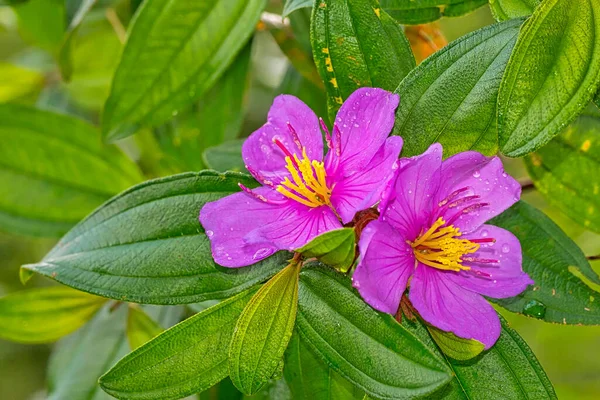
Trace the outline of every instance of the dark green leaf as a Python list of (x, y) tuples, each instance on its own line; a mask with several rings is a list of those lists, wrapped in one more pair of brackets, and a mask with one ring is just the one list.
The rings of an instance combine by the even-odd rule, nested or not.
[(174, 326), (120, 360), (113, 368), (100, 378), (100, 384), (105, 391), (120, 399), (177, 399), (205, 390), (220, 381), (228, 375), (228, 349), (237, 319), (256, 290), (250, 289), (200, 313)]
[(327, 232), (314, 238), (314, 239), (296, 251), (303, 254), (307, 258), (315, 257), (322, 262), (345, 273), (352, 265), (355, 258), (355, 231), (351, 228), (342, 228)]
[(98, 312), (92, 321), (84, 326), (81, 330), (59, 342), (51, 357), (48, 369), (48, 382), (49, 390), (46, 400), (109, 400), (113, 398), (102, 392), (98, 383), (98, 378), (118, 360), (128, 352), (128, 346), (125, 337), (125, 328), (127, 309), (125, 305), (121, 305), (113, 312), (107, 306)]
[(500, 87), (498, 101), (498, 124), (500, 149), (503, 154), (513, 157), (523, 156), (545, 145), (585, 109), (600, 86), (600, 11), (600, 0), (573, 1), (569, 0), (545, 0), (535, 11), (532, 17), (525, 23), (508, 64)]
[(291, 391), (295, 400), (362, 400), (365, 396), (364, 392), (339, 375), (338, 373), (318, 358), (310, 349), (298, 334), (294, 334), (286, 351), (284, 374)]
[(466, 339), (458, 337), (451, 332), (443, 331), (432, 326), (426, 326), (432, 338), (443, 353), (447, 356), (456, 360), (466, 361), (475, 357), (483, 351), (486, 346), (482, 343), (473, 339)]
[[(504, 400), (509, 399), (544, 400), (557, 398), (551, 383), (533, 353), (522, 338), (500, 317), (502, 324), (502, 332), (498, 341), (493, 347), (468, 362), (445, 358), (455, 377), (450, 384), (430, 397), (434, 399), (466, 399)], [(425, 343), (430, 346), (435, 346), (423, 325), (409, 322), (405, 318), (404, 326), (416, 335)], [(442, 356), (441, 352), (437, 353)]]
[(116, 149), (103, 146), (100, 142), (98, 132), (90, 125), (80, 120), (27, 107), (13, 104), (2, 104), (0, 109), (0, 227), (8, 231), (41, 236), (59, 236), (99, 205), (115, 194), (135, 184), (143, 179), (136, 165)]
[(489, 2), (492, 13), (494, 17), (497, 21), (502, 21), (514, 18), (523, 17), (531, 15), (536, 7), (540, 4), (541, 0), (490, 0)]
[(0, 298), (0, 337), (14, 341), (26, 343), (42, 343), (54, 341), (78, 329), (90, 319), (107, 300), (63, 286), (25, 290)]
[(600, 324), (600, 301), (596, 301), (596, 296), (600, 300), (600, 294), (589, 287), (570, 271), (575, 270), (596, 284), (600, 284), (600, 280), (579, 248), (562, 230), (540, 211), (521, 201), (490, 222), (512, 232), (521, 242), (523, 257), (523, 268), (536, 283), (517, 296), (507, 299), (493, 299), (493, 301), (509, 310), (547, 321), (565, 324), (577, 324), (596, 325)]
[(301, 8), (312, 7), (314, 2), (313, 0), (285, 0), (282, 16), (284, 17), (288, 16), (292, 12)]
[(311, 28), (311, 37), (314, 57), (317, 68), (325, 84), (328, 97), (329, 118), (332, 122), (336, 112), (345, 99), (359, 87), (378, 87), (391, 91), (395, 89), (400, 82), (415, 66), (415, 61), (408, 41), (401, 27), (388, 14), (381, 10), (376, 0), (324, 0), (317, 2), (318, 6), (314, 7)]
[(478, 8), (486, 4), (489, 0), (393, 0), (380, 0), (381, 5), (390, 15), (403, 24), (422, 24), (434, 21), (444, 16), (451, 17), (461, 16)]
[(181, 304), (229, 297), (259, 282), (266, 280), (285, 265), (285, 260), (290, 255), (283, 252), (253, 266), (237, 269), (219, 267), (213, 262), (209, 241), (198, 221), (199, 211), (207, 201), (214, 201), (238, 190), (238, 181), (252, 187), (257, 184), (246, 175), (233, 173), (219, 174), (212, 171), (204, 171), (197, 173), (188, 173), (146, 182), (134, 187), (109, 201), (70, 231), (40, 263), (28, 265), (23, 267), (84, 291), (119, 300), (141, 303), (162, 304)]
[(351, 286), (350, 279), (328, 268), (319, 267), (302, 269), (299, 289), (299, 301), (297, 323), (298, 332), (311, 350), (334, 370), (371, 396), (378, 398), (410, 398), (431, 393), (451, 380), (449, 371), (440, 358), (433, 354), (423, 343), (397, 323), (392, 316), (375, 311), (365, 303)]
[(578, 223), (593, 231), (600, 233), (600, 174), (589, 172), (594, 171), (600, 171), (600, 117), (582, 115), (563, 132), (548, 144), (526, 158), (527, 169), (536, 187), (551, 204), (555, 206)]
[(163, 328), (142, 310), (141, 307), (131, 304), (129, 308), (127, 320), (127, 328), (126, 332), (129, 345), (132, 350), (134, 350), (141, 346), (163, 332)]
[(106, 104), (103, 119), (103, 129), (106, 139), (112, 140), (129, 135), (140, 125), (157, 125), (163, 123), (202, 96), (225, 71), (250, 37), (267, 0), (220, 0), (208, 1), (160, 0), (144, 2), (137, 12), (118, 68), (113, 81), (111, 94)]
[(241, 151), (244, 140), (235, 140), (233, 141), (228, 141), (216, 146), (207, 148), (202, 155), (204, 162), (208, 168), (220, 171), (245, 171), (245, 164), (242, 158)]
[(497, 152), (496, 106), (498, 90), (503, 73), (518, 35), (521, 20), (514, 20), (486, 27), (458, 39), (428, 58), (408, 75), (395, 91), (401, 96), (401, 103), (396, 113), (396, 121), (393, 133), (404, 138), (403, 156), (411, 156), (422, 153), (434, 142), (443, 143), (445, 156), (471, 149), (490, 155)]
[(229, 368), (231, 380), (240, 391), (248, 395), (256, 393), (276, 372), (292, 334), (295, 322), (298, 302), (298, 276), (301, 267), (300, 263), (293, 262), (264, 284), (250, 301), (242, 313), (236, 325), (229, 352)]

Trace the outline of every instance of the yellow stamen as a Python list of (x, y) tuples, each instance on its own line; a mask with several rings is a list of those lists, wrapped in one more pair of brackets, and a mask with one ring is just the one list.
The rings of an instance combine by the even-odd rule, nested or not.
[(293, 159), (289, 156), (285, 157), (286, 163), (286, 169), (290, 172), (293, 182), (288, 177), (277, 187), (277, 191), (283, 195), (309, 207), (318, 207), (324, 205), (330, 206), (331, 189), (327, 186), (326, 179), (326, 174), (323, 162), (319, 162), (315, 160), (311, 161), (306, 154), (306, 149), (303, 147), (302, 160), (294, 154)]
[(447, 223), (440, 217), (426, 232), (418, 237), (414, 242), (410, 243), (413, 249), (416, 260), (424, 264), (438, 269), (455, 271), (466, 270), (470, 270), (470, 267), (462, 265), (464, 255), (474, 253), (479, 249), (480, 245), (464, 239), (456, 239), (462, 235), (459, 229), (452, 225), (441, 228)]

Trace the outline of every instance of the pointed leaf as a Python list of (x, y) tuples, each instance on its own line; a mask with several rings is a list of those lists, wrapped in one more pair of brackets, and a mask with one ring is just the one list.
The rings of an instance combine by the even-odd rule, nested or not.
[[(596, 325), (600, 324), (600, 293), (593, 290), (570, 271), (575, 270), (596, 284), (600, 284), (600, 280), (579, 248), (564, 232), (543, 213), (524, 202), (522, 200), (490, 222), (512, 232), (521, 242), (523, 257), (523, 268), (536, 283), (516, 297), (505, 299), (491, 299), (496, 303), (511, 311), (523, 314), (550, 322), (565, 324), (577, 324)], [(505, 251), (515, 251), (510, 248)]]
[(251, 289), (216, 305), (174, 326), (120, 360), (113, 368), (100, 378), (100, 384), (103, 390), (115, 397), (122, 399), (177, 399), (200, 392), (216, 384), (228, 375), (228, 356), (229, 344), (237, 321), (242, 311), (256, 290)]
[(489, 2), (492, 13), (494, 17), (497, 21), (502, 21), (510, 19), (528, 16), (532, 14), (535, 9), (542, 0), (490, 0)]
[(444, 147), (445, 156), (472, 149), (488, 155), (496, 154), (497, 148), (496, 105), (498, 90), (503, 73), (518, 35), (521, 20), (513, 20), (483, 28), (462, 37), (432, 55), (409, 74), (396, 89), (401, 98), (401, 103), (396, 112), (396, 121), (393, 133), (404, 138), (403, 156), (411, 156), (422, 153), (434, 142), (440, 142)]
[(149, 316), (138, 306), (131, 304), (128, 309), (127, 326), (126, 332), (129, 345), (132, 350), (134, 350), (146, 343), (158, 335), (163, 332), (163, 328)]
[(301, 267), (300, 263), (293, 262), (264, 284), (250, 301), (242, 313), (236, 325), (229, 352), (229, 367), (231, 380), (240, 391), (248, 395), (256, 393), (276, 372), (292, 334), (296, 318), (298, 295), (298, 275)]
[(461, 16), (487, 4), (488, 0), (393, 0), (380, 0), (381, 6), (394, 18), (399, 22), (403, 24), (422, 24), (434, 21), (444, 16), (451, 17)]
[(531, 18), (527, 20), (520, 34), (502, 80), (498, 100), (498, 123), (500, 151), (509, 157), (519, 157), (538, 149), (547, 143), (582, 112), (592, 99), (600, 85), (600, 11), (600, 0), (586, 0), (574, 2), (570, 0), (545, 0), (535, 11)]
[(314, 257), (326, 264), (343, 272), (347, 272), (352, 265), (355, 257), (355, 231), (351, 228), (342, 228), (327, 232), (316, 237), (308, 243), (296, 251), (308, 258)]
[(209, 241), (198, 220), (199, 211), (207, 201), (213, 201), (239, 190), (238, 181), (253, 187), (257, 184), (246, 175), (233, 173), (219, 174), (213, 171), (203, 171), (198, 173), (187, 173), (149, 181), (134, 187), (109, 201), (70, 231), (41, 262), (23, 267), (78, 289), (102, 296), (124, 301), (155, 304), (182, 304), (229, 297), (267, 279), (280, 269), (290, 254), (282, 252), (250, 267), (235, 269), (220, 267), (213, 262)]
[(308, 7), (312, 7), (314, 2), (313, 0), (285, 0), (283, 9), (282, 16), (285, 17), (292, 13), (294, 11), (303, 8)]
[(433, 353), (417, 338), (398, 324), (391, 315), (379, 313), (367, 305), (352, 287), (348, 278), (326, 267), (303, 268), (300, 281), (297, 326), (298, 332), (309, 348), (335, 371), (371, 396), (378, 398), (405, 398), (423, 396), (433, 392), (447, 383), (451, 378), (449, 371), (440, 358)]
[(465, 361), (473, 358), (480, 354), (484, 350), (485, 346), (483, 343), (473, 339), (466, 339), (458, 337), (451, 332), (443, 331), (432, 326), (427, 325), (426, 327), (432, 338), (443, 353), (447, 356), (456, 360)]
[(44, 343), (54, 341), (78, 329), (90, 319), (107, 300), (63, 286), (53, 287), (31, 289), (10, 294), (0, 298), (0, 337), (10, 340), (25, 343)]

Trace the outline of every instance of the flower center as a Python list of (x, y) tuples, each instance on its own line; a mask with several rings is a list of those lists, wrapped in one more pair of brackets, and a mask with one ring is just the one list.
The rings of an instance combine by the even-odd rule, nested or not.
[(447, 226), (444, 220), (441, 216), (427, 231), (410, 244), (412, 246), (416, 260), (426, 265), (443, 270), (459, 271), (463, 270), (467, 271), (472, 268), (462, 265), (462, 261), (471, 261), (472, 258), (467, 259), (463, 258), (464, 255), (475, 253), (480, 248), (480, 244), (467, 240), (457, 238), (462, 235), (458, 229), (452, 225)]
[(283, 195), (309, 207), (319, 207), (323, 205), (331, 206), (330, 200), (331, 194), (331, 189), (327, 186), (326, 179), (326, 172), (324, 167), (324, 163), (309, 159), (306, 153), (306, 149), (302, 146), (302, 159), (299, 159), (296, 154), (292, 154), (277, 140), (273, 141), (285, 152), (286, 168), (291, 173), (292, 181), (287, 176), (281, 184), (277, 186), (276, 190)]

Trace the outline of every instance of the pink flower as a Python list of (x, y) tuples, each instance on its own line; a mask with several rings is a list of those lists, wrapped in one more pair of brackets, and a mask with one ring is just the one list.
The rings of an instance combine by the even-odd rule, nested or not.
[(499, 157), (487, 158), (476, 152), (466, 152), (455, 155), (442, 162), (442, 146), (434, 143), (422, 156), (399, 160), (399, 167), (384, 193), (380, 206), (380, 218), (366, 226), (359, 243), (360, 261), (353, 276), (353, 283), (367, 303), (379, 310), (393, 315), (397, 312), (402, 295), (409, 285), (409, 300), (425, 321), (443, 330), (452, 332), (459, 337), (479, 340), (488, 348), (496, 342), (501, 330), (499, 319), (493, 308), (483, 297), (504, 298), (516, 296), (534, 282), (522, 270), (521, 248), (518, 239), (506, 230), (484, 223), (508, 208), (520, 198), (521, 186), (504, 171)]
[[(324, 124), (305, 104), (295, 97), (287, 95), (277, 96), (270, 110), (267, 123), (251, 135), (243, 145), (242, 154), (248, 170), (262, 186), (252, 190), (240, 185), (243, 191), (206, 204), (201, 210), (200, 219), (211, 242), (212, 253), (216, 262), (227, 267), (240, 267), (255, 263), (279, 250), (296, 250), (321, 233), (338, 228), (352, 220), (357, 212), (373, 206), (378, 200), (401, 150), (402, 142), (400, 137), (387, 138), (394, 124), (394, 112), (399, 102), (399, 96), (381, 89), (363, 88), (354, 92), (339, 109), (331, 136)], [(325, 141), (329, 150), (324, 158), (323, 136), (320, 127), (325, 131)]]

